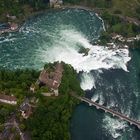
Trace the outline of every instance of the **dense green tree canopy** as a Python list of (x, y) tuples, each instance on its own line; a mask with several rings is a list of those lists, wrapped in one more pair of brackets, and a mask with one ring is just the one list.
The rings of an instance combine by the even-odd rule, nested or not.
[[(38, 139), (45, 140), (70, 140), (70, 120), (74, 107), (80, 102), (69, 94), (74, 91), (75, 92), (80, 95), (84, 95), (82, 94), (84, 93), (80, 87), (80, 84), (77, 78), (77, 75), (73, 68), (69, 65), (64, 65), (64, 70), (61, 84), (59, 90), (59, 96), (57, 97), (44, 97), (40, 96), (40, 100), (39, 104), (34, 113), (32, 117), (26, 122), (27, 130), (31, 131), (32, 139), (35, 140), (40, 140)], [(47, 66), (46, 64), (45, 68)]]

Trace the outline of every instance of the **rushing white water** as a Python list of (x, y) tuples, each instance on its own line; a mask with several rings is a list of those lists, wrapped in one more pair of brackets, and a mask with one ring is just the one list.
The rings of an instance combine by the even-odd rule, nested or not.
[(96, 13), (96, 15), (102, 22), (103, 30), (106, 31), (105, 26), (105, 24), (102, 18)]
[(95, 102), (99, 100), (99, 94), (95, 94), (93, 95), (91, 100)]
[(91, 73), (83, 73), (81, 77), (81, 88), (84, 90), (91, 90), (93, 87), (96, 88), (95, 82), (94, 78)]
[[(39, 50), (41, 55), (41, 60), (46, 61), (52, 62), (59, 61), (63, 61), (68, 64), (71, 64), (77, 72), (85, 72), (82, 76), (81, 86), (84, 90), (91, 89), (96, 86), (95, 85), (94, 79), (90, 73), (92, 70), (109, 69), (122, 69), (127, 72), (127, 68), (126, 63), (130, 60), (129, 53), (128, 49), (126, 48), (113, 47), (112, 49), (104, 46), (94, 45), (92, 45), (88, 39), (80, 32), (74, 29), (61, 29), (58, 33), (59, 39), (58, 37), (56, 41), (54, 38), (54, 40), (51, 47), (49, 48), (45, 46), (45, 43), (43, 48)], [(79, 53), (80, 47), (87, 49), (88, 47), (89, 51), (87, 55), (86, 55)]]
[(105, 116), (103, 120), (103, 124), (102, 127), (107, 131), (108, 131), (111, 136), (115, 139), (121, 136), (122, 134), (121, 135), (121, 130), (126, 130), (124, 129), (128, 126), (127, 125), (125, 121), (121, 121), (117, 119), (111, 118), (110, 116), (106, 115)]
[[(72, 13), (72, 10), (68, 9), (60, 12), (56, 12), (55, 14), (49, 13), (45, 16), (41, 17), (37, 17), (35, 21), (30, 24), (30, 21), (24, 24), (22, 28), (20, 29), (18, 34), (10, 34), (6, 39), (0, 38), (0, 43), (5, 45), (7, 48), (6, 52), (2, 44), (1, 46), (3, 50), (0, 53), (3, 57), (1, 60), (3, 67), (9, 67), (14, 66), (14, 68), (31, 67), (40, 68), (44, 64), (48, 62), (63, 61), (68, 64), (71, 64), (78, 73), (83, 72), (81, 76), (81, 85), (82, 89), (86, 90), (91, 89), (96, 87), (96, 81), (95, 77), (91, 73), (92, 70), (101, 71), (101, 69), (122, 69), (127, 71), (126, 63), (130, 60), (128, 48), (120, 48), (114, 45), (111, 49), (105, 46), (93, 45), (94, 41), (97, 41), (101, 31), (105, 29), (103, 20), (97, 15), (92, 12), (88, 12), (83, 10), (75, 9), (75, 14)], [(85, 48), (85, 50), (89, 50), (85, 53), (79, 53), (82, 48)], [(8, 52), (10, 54), (10, 49), (13, 53), (8, 58), (7, 56)], [(84, 23), (81, 21), (84, 20)], [(79, 13), (81, 16), (80, 18)]]
[[(118, 110), (122, 113), (127, 115), (131, 117), (135, 113), (133, 113), (135, 105), (139, 104), (139, 100), (135, 101), (135, 98), (139, 98), (139, 90), (132, 90), (138, 88), (137, 86), (131, 85), (124, 82), (128, 80), (128, 83), (134, 83), (138, 75), (130, 76), (126, 74), (129, 74), (122, 71), (118, 74), (115, 70), (115, 74), (112, 73), (112, 71), (105, 71), (102, 69), (122, 69), (127, 72), (127, 64), (130, 59), (129, 54), (127, 47), (120, 48), (120, 47), (115, 45), (111, 47), (101, 46), (97, 45), (93, 45), (94, 41), (97, 41), (101, 31), (105, 29), (103, 21), (100, 17), (92, 12), (77, 9), (73, 10), (69, 9), (56, 12), (48, 12), (44, 15), (38, 16), (26, 22), (22, 27), (19, 32), (15, 33), (11, 33), (0, 37), (0, 66), (8, 68), (33, 68), (38, 69), (42, 68), (44, 64), (48, 62), (63, 61), (66, 63), (71, 64), (78, 73), (80, 72), (81, 80), (81, 86), (83, 90), (91, 90), (92, 88), (96, 88), (93, 95), (92, 100), (97, 102), (101, 105), (106, 105), (106, 107)], [(97, 122), (99, 126), (102, 125), (103, 130), (107, 130), (105, 131), (105, 135), (111, 135), (113, 140), (124, 134), (121, 132), (129, 130), (124, 127), (128, 126), (123, 122), (110, 117), (106, 114), (103, 120), (103, 125), (102, 123), (102, 119), (99, 123), (98, 117), (93, 116)], [(85, 53), (79, 53), (82, 47), (89, 51)], [(115, 75), (117, 75), (118, 82), (113, 82)], [(137, 118), (139, 119), (139, 114), (137, 114)], [(130, 74), (131, 75), (132, 72), (130, 68)], [(95, 124), (95, 130), (97, 128)], [(118, 76), (120, 75), (122, 79)], [(78, 120), (80, 119), (78, 115)], [(109, 72), (109, 76), (107, 75)]]

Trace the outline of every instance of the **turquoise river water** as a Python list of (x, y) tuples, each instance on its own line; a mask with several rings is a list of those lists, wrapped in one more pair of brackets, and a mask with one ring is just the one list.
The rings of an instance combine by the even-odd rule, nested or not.
[[(0, 67), (11, 69), (23, 68), (28, 68), (41, 69), (45, 63), (49, 62), (62, 61), (72, 65), (79, 75), (82, 89), (86, 91), (86, 96), (92, 100), (124, 114), (136, 120), (140, 120), (140, 53), (135, 50), (129, 50), (125, 45), (123, 49), (116, 45), (111, 48), (104, 46), (93, 45), (97, 41), (100, 34), (104, 29), (104, 22), (93, 12), (80, 9), (60, 9), (62, 10), (49, 11), (45, 13), (39, 14), (27, 20), (22, 26), (18, 32), (5, 34), (0, 36)], [(80, 103), (74, 111), (71, 121), (71, 126), (70, 128), (72, 140), (140, 140), (140, 130), (134, 126), (130, 126), (128, 123), (94, 108), (95, 107), (90, 107), (84, 103)], [(81, 54), (79, 51), (81, 47), (88, 48), (89, 50), (88, 55)]]

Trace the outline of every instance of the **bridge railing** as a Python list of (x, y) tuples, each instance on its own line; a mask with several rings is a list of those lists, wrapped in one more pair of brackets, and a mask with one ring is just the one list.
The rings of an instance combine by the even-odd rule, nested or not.
[(81, 97), (73, 93), (71, 93), (72, 96), (76, 98), (89, 104), (94, 106), (98, 109), (104, 110), (104, 111), (109, 113), (113, 115), (114, 116), (116, 116), (123, 120), (127, 121), (128, 122), (132, 125), (132, 124), (136, 126), (140, 129), (140, 122), (136, 120), (130, 118), (118, 112), (108, 108), (95, 102), (90, 100), (90, 99), (83, 97)]

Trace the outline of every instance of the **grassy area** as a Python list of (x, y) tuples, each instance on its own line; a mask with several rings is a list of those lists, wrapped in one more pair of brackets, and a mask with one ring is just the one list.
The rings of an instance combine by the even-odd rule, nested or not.
[[(77, 5), (86, 6), (91, 8), (95, 8), (100, 9), (103, 13), (105, 9), (106, 10), (111, 14), (115, 14), (117, 13), (121, 15), (126, 16), (134, 17), (140, 19), (140, 0), (63, 0), (65, 6), (66, 5), (70, 4), (71, 5)], [(49, 1), (47, 0), (42, 0), (38, 1), (36, 0), (32, 1), (20, 0), (8, 0), (10, 1), (1, 0), (0, 3), (0, 22), (6, 22), (9, 20), (6, 18), (6, 14), (8, 13), (12, 15), (16, 15), (17, 16), (17, 20), (14, 22), (20, 22), (24, 21), (24, 20), (35, 12), (37, 11), (41, 11), (49, 8)]]
[[(95, 10), (98, 14), (99, 13), (102, 18), (105, 22), (106, 26), (106, 34), (103, 34), (103, 37), (106, 41), (109, 40), (111, 32), (112, 33), (116, 33), (126, 37), (132, 37), (137, 35), (140, 34), (140, 25), (139, 27), (140, 21), (139, 23), (140, 15), (140, 0), (64, 0), (64, 5), (66, 5), (70, 4), (71, 6), (75, 5), (76, 6), (80, 5), (81, 6), (85, 6), (85, 10), (87, 6), (88, 7)], [(130, 17), (132, 18), (127, 18)], [(106, 40), (105, 38), (106, 35)]]
[(133, 17), (137, 17), (138, 15), (136, 12), (136, 10), (140, 4), (140, 1), (138, 0), (113, 0), (112, 3), (112, 7), (109, 9), (112, 13), (117, 10), (121, 11), (122, 15), (127, 16)]
[(133, 17), (140, 18), (140, 14), (136, 12), (136, 9), (140, 9), (140, 0), (64, 0), (64, 4), (70, 3), (71, 4), (86, 6), (95, 8), (99, 8), (103, 10), (107, 10), (112, 14), (113, 14), (117, 11), (119, 11), (120, 14), (124, 16), (128, 16)]
[(48, 8), (49, 6), (49, 1), (47, 0), (39, 0), (41, 1), (35, 0), (32, 1), (28, 0), (0, 0), (0, 22), (9, 22), (10, 20), (10, 18), (6, 18), (8, 17), (5, 15), (9, 14), (11, 16), (16, 16), (17, 18), (13, 20), (12, 21), (12, 22), (21, 23), (28, 17), (34, 13), (38, 12), (36, 11), (41, 11)]

